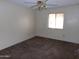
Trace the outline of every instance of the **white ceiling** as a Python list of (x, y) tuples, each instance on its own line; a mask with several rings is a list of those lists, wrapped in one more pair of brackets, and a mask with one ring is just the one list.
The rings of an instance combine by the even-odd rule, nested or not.
[[(58, 6), (54, 6), (54, 7), (67, 6), (67, 5), (75, 5), (75, 4), (79, 4), (79, 0), (48, 0), (47, 4), (54, 4)], [(32, 4), (27, 4), (23, 2), (31, 2), (34, 3), (39, 0), (7, 0), (14, 3), (21, 4), (21, 5), (24, 5), (27, 6), (28, 5), (28, 6), (32, 6)], [(53, 7), (53, 6), (52, 7)]]

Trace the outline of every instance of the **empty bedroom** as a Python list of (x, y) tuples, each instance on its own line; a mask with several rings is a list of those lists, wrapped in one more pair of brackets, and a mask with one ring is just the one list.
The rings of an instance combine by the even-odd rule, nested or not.
[(0, 0), (0, 59), (79, 59), (79, 0)]

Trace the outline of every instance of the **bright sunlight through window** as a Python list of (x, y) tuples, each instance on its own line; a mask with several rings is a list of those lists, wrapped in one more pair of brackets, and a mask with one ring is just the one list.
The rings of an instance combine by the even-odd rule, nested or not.
[(49, 19), (48, 23), (49, 21), (48, 26), (49, 28), (62, 29), (63, 29), (64, 19), (64, 14), (62, 13), (58, 13), (54, 14), (49, 14)]

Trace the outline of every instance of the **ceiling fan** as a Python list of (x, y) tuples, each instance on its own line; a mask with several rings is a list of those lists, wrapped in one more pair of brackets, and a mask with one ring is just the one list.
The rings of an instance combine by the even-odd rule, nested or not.
[(58, 6), (55, 4), (47, 4), (47, 1), (49, 0), (37, 0), (37, 2), (35, 3), (29, 2), (25, 2), (25, 4), (33, 4), (33, 6), (31, 6), (31, 8), (39, 10), (48, 9), (48, 8)]

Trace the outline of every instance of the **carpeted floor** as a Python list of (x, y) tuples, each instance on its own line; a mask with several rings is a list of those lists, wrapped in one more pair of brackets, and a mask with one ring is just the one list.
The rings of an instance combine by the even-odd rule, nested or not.
[(3, 56), (1, 57), (0, 58), (1, 59), (79, 59), (79, 45), (77, 44), (66, 42), (52, 39), (40, 37), (35, 37), (33, 38), (28, 40), (21, 43), (8, 48), (1, 51), (0, 52), (0, 56)]

